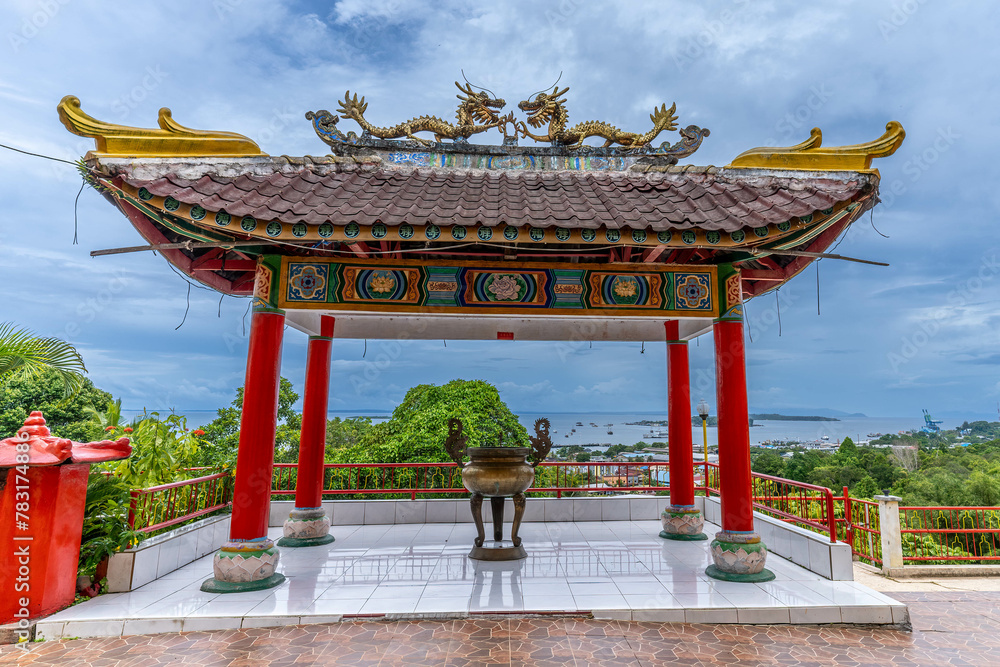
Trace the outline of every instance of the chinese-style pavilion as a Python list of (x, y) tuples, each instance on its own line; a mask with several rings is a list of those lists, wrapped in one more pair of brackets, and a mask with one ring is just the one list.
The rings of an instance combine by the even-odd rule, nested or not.
[[(184, 274), (225, 294), (254, 297), (230, 539), (219, 551), (206, 590), (228, 591), (277, 585), (278, 548), (267, 536), (282, 336), (286, 324), (309, 335), (299, 471), (294, 510), (279, 545), (297, 547), (333, 541), (320, 503), (331, 348), (333, 338), (384, 338), (649, 341), (665, 336), (667, 346), (671, 503), (662, 516), (667, 538), (702, 539), (703, 519), (695, 509), (687, 341), (712, 329), (715, 346), (723, 529), (712, 542), (711, 576), (740, 581), (766, 580), (766, 549), (753, 527), (742, 301), (779, 287), (817, 258), (877, 200), (879, 177), (871, 159), (893, 154), (905, 135), (894, 121), (875, 142), (824, 148), (820, 130), (795, 147), (749, 149), (724, 167), (677, 165), (696, 150), (709, 131), (689, 125), (675, 144), (651, 145), (658, 133), (676, 129), (674, 107), (653, 112), (653, 131), (637, 135), (594, 120), (568, 127), (563, 88), (540, 93), (518, 104), (528, 122), (497, 114), (504, 101), (465, 85), (455, 124), (425, 115), (385, 129), (365, 121), (366, 100), (347, 95), (337, 113), (360, 124), (362, 135), (340, 132), (337, 115), (321, 111), (305, 115), (333, 155), (301, 158), (265, 155), (252, 140), (239, 134), (187, 129), (161, 109), (158, 130), (106, 124), (84, 113), (76, 97), (64, 97), (57, 111), (70, 132), (96, 139), (96, 150), (86, 155), (86, 177), (133, 225), (148, 244)], [(469, 137), (493, 127), (504, 131), (503, 146), (470, 144)], [(601, 148), (582, 144), (590, 136), (606, 140)], [(519, 138), (530, 138), (548, 145), (519, 146)], [(420, 132), (433, 132), (434, 142), (416, 137)]]

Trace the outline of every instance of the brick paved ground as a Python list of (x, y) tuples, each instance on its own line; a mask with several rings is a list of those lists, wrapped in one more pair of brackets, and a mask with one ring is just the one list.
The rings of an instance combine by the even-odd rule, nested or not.
[(36, 644), (26, 654), (14, 646), (0, 647), (0, 664), (122, 666), (173, 664), (242, 666), (259, 665), (455, 665), (710, 665), (739, 663), (743, 665), (977, 665), (1000, 664), (1000, 592), (893, 592), (893, 596), (910, 605), (913, 632), (871, 627), (775, 625), (771, 626), (666, 624), (568, 619), (486, 619), (446, 621), (354, 622), (326, 625), (69, 640)]

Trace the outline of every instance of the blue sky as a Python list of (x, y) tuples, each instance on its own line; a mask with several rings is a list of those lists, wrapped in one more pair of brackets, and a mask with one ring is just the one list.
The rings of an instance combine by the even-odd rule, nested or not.
[[(585, 3), (579, 1), (482, 3), (453, 0), (345, 0), (329, 3), (222, 0), (118, 5), (80, 0), (7, 0), (0, 9), (0, 143), (73, 160), (93, 145), (64, 131), (54, 109), (62, 95), (78, 95), (86, 112), (102, 120), (151, 127), (163, 105), (185, 126), (243, 132), (272, 154), (325, 154), (303, 113), (333, 107), (346, 88), (368, 97), (370, 121), (387, 125), (424, 112), (451, 118), (459, 70), (513, 103), (563, 76), (572, 122), (592, 118), (644, 132), (652, 106), (676, 101), (681, 124), (708, 126), (713, 132), (689, 162), (722, 165), (748, 147), (797, 143), (818, 125), (828, 146), (876, 139), (889, 119), (902, 121), (908, 137), (895, 156), (875, 162), (882, 174), (882, 204), (844, 236), (836, 252), (891, 263), (885, 268), (827, 260), (819, 264), (821, 314), (817, 314), (816, 269), (810, 268), (779, 292), (748, 303), (750, 403), (754, 409), (825, 408), (887, 416), (918, 415), (923, 406), (944, 417), (995, 417), (1000, 388), (1000, 235), (996, 222), (1000, 43), (994, 38), (1000, 12), (995, 3), (769, 1)], [(70, 341), (81, 349), (95, 384), (123, 398), (126, 408), (213, 409), (229, 403), (245, 372), (244, 301), (194, 289), (184, 324), (187, 286), (150, 252), (91, 259), (90, 250), (142, 243), (128, 222), (89, 188), (79, 201), (79, 245), (73, 245), (73, 204), (80, 182), (72, 167), (0, 150), (0, 318)], [(639, 344), (422, 341), (401, 343), (371, 340), (335, 343), (331, 409), (391, 409), (413, 384), (477, 377), (496, 384), (514, 410), (657, 411), (665, 406), (664, 344)], [(694, 402), (704, 395), (714, 405), (710, 336), (691, 346)], [(305, 338), (287, 330), (282, 373), (301, 387), (305, 360)]]

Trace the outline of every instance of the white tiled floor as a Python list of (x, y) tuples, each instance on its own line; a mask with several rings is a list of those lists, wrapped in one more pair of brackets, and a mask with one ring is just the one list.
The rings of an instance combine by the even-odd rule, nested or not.
[[(199, 585), (211, 575), (211, 556), (205, 557), (129, 593), (104, 595), (39, 621), (37, 634), (44, 637), (109, 635), (334, 621), (352, 615), (431, 616), (454, 617), (489, 612), (590, 611), (595, 617), (659, 621), (767, 623), (792, 622), (902, 623), (907, 619), (905, 606), (858, 583), (828, 580), (771, 554), (767, 565), (777, 578), (762, 584), (721, 582), (705, 576), (704, 568), (711, 563), (707, 542), (679, 542), (660, 539), (658, 522), (523, 523), (520, 533), (529, 554), (527, 560), (489, 564), (467, 558), (476, 529), (470, 524), (425, 524), (334, 526), (335, 543), (318, 547), (282, 550), (279, 568), (288, 581), (271, 590), (220, 595), (200, 592)], [(274, 528), (271, 537), (280, 537), (281, 528)]]

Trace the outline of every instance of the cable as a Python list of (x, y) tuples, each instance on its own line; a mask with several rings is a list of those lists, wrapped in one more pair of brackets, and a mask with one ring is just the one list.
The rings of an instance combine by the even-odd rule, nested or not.
[(252, 298), (248, 300), (248, 304), (242, 320), (243, 326), (243, 337), (246, 337), (246, 316), (250, 311), (253, 300)]
[(190, 305), (191, 284), (192, 283), (188, 282), (187, 295), (187, 299), (186, 308), (181, 322), (176, 328), (175, 326), (175, 331), (182, 327), (185, 322), (189, 311)]
[(4, 148), (9, 150), (27, 155), (64, 163), (77, 167), (77, 163), (63, 159), (49, 156), (20, 149), (4, 144), (0, 144), (0, 148)]
[(80, 189), (77, 194), (74, 203), (74, 235), (72, 245), (78, 245), (78, 202), (86, 184), (85, 179), (81, 184)]
[(225, 293), (220, 294), (220, 300), (219, 300), (217, 317), (221, 319), (221, 307), (223, 299), (224, 299)]
[(820, 306), (820, 286), (819, 265), (819, 261), (815, 262), (816, 272), (816, 284), (817, 306), (817, 316), (821, 315)]
[(869, 210), (870, 214), (870, 223), (874, 231), (885, 238), (890, 238), (889, 236), (882, 233), (875, 227), (873, 219), (873, 215), (874, 207)]
[(778, 291), (779, 293), (780, 288), (774, 290), (776, 300), (777, 322), (779, 326), (779, 338), (782, 334), (782, 329), (780, 313), (780, 300), (778, 296)]

